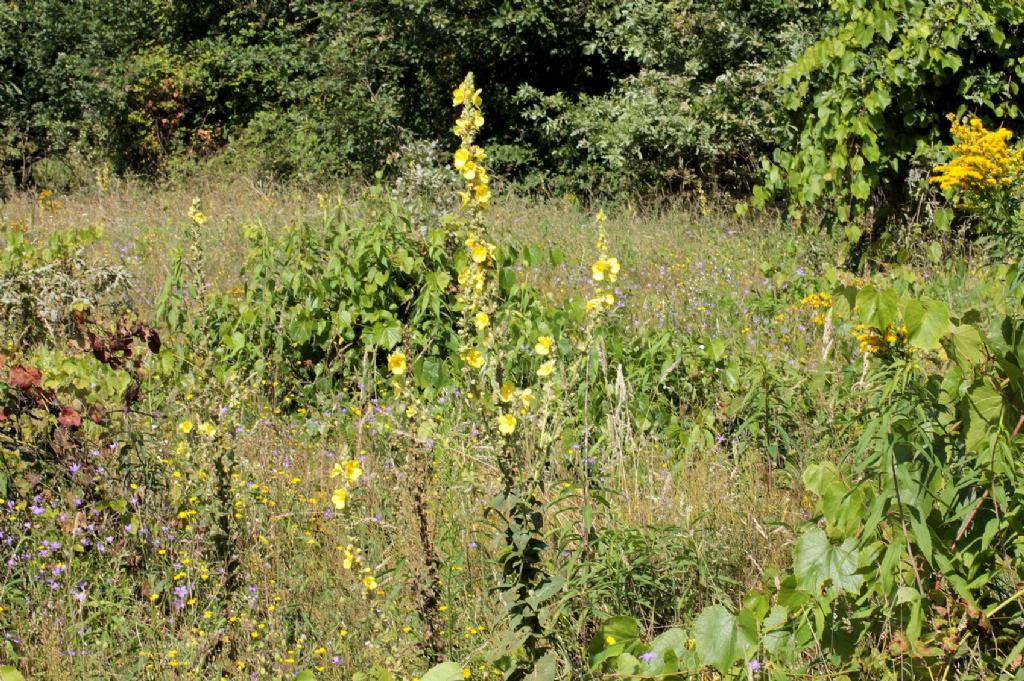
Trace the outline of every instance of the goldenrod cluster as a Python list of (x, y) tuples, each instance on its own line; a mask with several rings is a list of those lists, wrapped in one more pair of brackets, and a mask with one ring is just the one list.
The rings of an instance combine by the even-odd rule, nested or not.
[(1017, 181), (1024, 170), (1024, 149), (1014, 150), (1007, 145), (1012, 136), (1012, 131), (1002, 128), (992, 131), (987, 130), (980, 119), (973, 117), (965, 124), (959, 122), (952, 113), (946, 117), (951, 121), (951, 130), (955, 143), (948, 148), (955, 156), (949, 163), (937, 166), (930, 182), (939, 185), (943, 190), (976, 191), (1009, 185)]
[(599, 211), (596, 217), (599, 229), (599, 237), (596, 245), (599, 252), (599, 259), (593, 263), (591, 270), (591, 277), (595, 285), (594, 296), (587, 300), (586, 307), (588, 313), (597, 314), (614, 306), (616, 299), (610, 285), (615, 283), (620, 270), (620, 264), (616, 257), (609, 257), (607, 253), (608, 247), (604, 226), (606, 217), (603, 211)]
[(830, 294), (826, 292), (816, 292), (805, 297), (800, 304), (801, 308), (814, 310), (816, 313), (813, 319), (814, 323), (818, 325), (823, 325), (825, 321), (825, 315), (823, 311), (832, 307), (832, 299)]
[(861, 353), (889, 357), (896, 353), (907, 350), (908, 330), (905, 325), (897, 326), (890, 324), (884, 330), (859, 324), (850, 332), (856, 337)]

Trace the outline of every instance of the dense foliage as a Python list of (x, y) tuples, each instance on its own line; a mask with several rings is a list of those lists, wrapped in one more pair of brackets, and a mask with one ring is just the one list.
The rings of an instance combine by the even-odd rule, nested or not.
[(688, 0), (591, 3), (571, 6), (558, 2), (423, 3), (418, 0), (337, 2), (314, 0), (256, 3), (74, 2), (31, 0), (0, 6), (0, 55), (3, 162), (8, 181), (60, 187), (92, 181), (92, 169), (108, 162), (115, 172), (161, 173), (184, 167), (227, 146), (235, 160), (275, 177), (312, 179), (374, 170), (405, 141), (442, 138), (449, 124), (442, 104), (451, 83), (470, 67), (489, 89), (496, 170), (539, 183), (552, 171), (582, 188), (635, 190), (647, 183), (749, 183), (757, 158), (781, 138), (775, 74), (809, 39), (818, 10), (811, 5), (771, 0), (726, 3)]

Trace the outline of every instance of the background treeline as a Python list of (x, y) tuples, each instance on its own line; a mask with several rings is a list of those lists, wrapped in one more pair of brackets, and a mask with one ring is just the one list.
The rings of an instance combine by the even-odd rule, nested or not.
[(821, 26), (823, 3), (786, 0), (591, 0), (587, 2), (480, 0), (253, 0), (28, 0), (4, 3), (0, 16), (0, 148), (7, 184), (70, 182), (76, 169), (108, 160), (114, 173), (161, 174), (227, 149), (230, 157), (277, 177), (307, 179), (377, 170), (388, 156), (409, 140), (446, 138), (450, 124), (450, 90), (471, 69), (488, 93), (487, 143), (497, 172), (536, 183), (558, 174), (585, 188), (616, 189), (654, 183), (676, 184), (694, 174), (732, 184), (749, 182), (757, 157), (780, 140), (782, 110), (775, 82), (778, 69), (800, 53)]
[[(591, 0), (571, 3), (555, 0), (25, 0), (0, 3), (0, 152), (4, 185), (64, 186), (86, 181), (107, 164), (112, 172), (159, 176), (188, 170), (212, 155), (276, 179), (311, 181), (376, 171), (406, 143), (447, 137), (450, 90), (471, 69), (488, 94), (486, 141), (495, 174), (537, 188), (602, 192), (706, 186), (747, 189), (767, 177), (768, 191), (800, 189), (797, 199), (818, 201), (824, 194), (867, 204), (875, 188), (907, 175), (897, 156), (941, 135), (944, 114), (960, 106), (1012, 119), (1019, 97), (1022, 9), (1012, 0), (896, 0)], [(761, 165), (777, 149), (790, 151), (766, 166)], [(866, 132), (886, 139), (866, 143)]]

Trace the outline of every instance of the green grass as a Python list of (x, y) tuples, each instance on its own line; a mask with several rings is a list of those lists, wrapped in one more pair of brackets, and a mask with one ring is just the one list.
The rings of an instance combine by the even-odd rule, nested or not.
[[(67, 556), (68, 569), (55, 589), (28, 577), (0, 591), (0, 630), (19, 641), (0, 648), (0, 658), (17, 659), (32, 679), (124, 678), (207, 679), (212, 668), (231, 678), (286, 678), (303, 668), (316, 670), (317, 678), (343, 679), (378, 665), (408, 679), (424, 670), (432, 652), (472, 662), (474, 678), (489, 675), (484, 660), (502, 623), (494, 592), (501, 538), (483, 507), (500, 490), (494, 462), (469, 434), (476, 426), (465, 407), (422, 404), (430, 420), (413, 433), (399, 416), (407, 405), (384, 385), (342, 391), (321, 403), (297, 407), (290, 396), (274, 390), (274, 376), (206, 385), (199, 370), (178, 382), (152, 374), (143, 389), (161, 397), (161, 413), (145, 419), (139, 456), (156, 465), (159, 479), (145, 481), (126, 468), (111, 485), (138, 504), (137, 523), (159, 536), (161, 545), (123, 528), (103, 555)], [(589, 507), (598, 563), (558, 607), (558, 648), (581, 676), (587, 641), (602, 617), (629, 612), (655, 631), (716, 602), (736, 603), (743, 593), (786, 565), (801, 513), (809, 508), (798, 476), (805, 462), (839, 457), (835, 446), (851, 438), (831, 426), (831, 416), (843, 410), (829, 386), (845, 369), (819, 367), (824, 330), (800, 301), (821, 287), (820, 272), (839, 252), (819, 235), (800, 235), (770, 216), (736, 217), (728, 206), (670, 203), (653, 208), (607, 205), (610, 250), (622, 261), (616, 314), (627, 337), (666, 331), (675, 342), (723, 340), (729, 354), (805, 370), (787, 427), (796, 444), (788, 462), (776, 462), (746, 430), (703, 442), (647, 427), (629, 415), (635, 388), (615, 379), (615, 367), (605, 368), (616, 406), (596, 437), (601, 477), (588, 483), (606, 502)], [(131, 298), (144, 315), (150, 313), (177, 250), (186, 248), (186, 211), (196, 195), (209, 219), (199, 230), (201, 251), (210, 286), (224, 291), (237, 285), (246, 250), (242, 228), (256, 221), (275, 233), (303, 220), (319, 220), (324, 204), (351, 203), (358, 190), (264, 191), (238, 178), (189, 188), (124, 185), (108, 192), (62, 196), (45, 208), (31, 194), (16, 195), (2, 208), (2, 220), (27, 225), (31, 235), (102, 223), (106, 235), (94, 258), (123, 261), (136, 279)], [(556, 309), (586, 288), (593, 251), (592, 211), (571, 200), (497, 196), (487, 227), (496, 242), (541, 245), (564, 254), (561, 264), (521, 265), (520, 276)], [(218, 499), (210, 466), (218, 451), (196, 435), (177, 431), (183, 419), (214, 421), (219, 429), (243, 428), (228, 446), (237, 465), (227, 497), (234, 520), (230, 541), (237, 556), (238, 585), (201, 577), (217, 569), (206, 542), (217, 517), (211, 499)], [(553, 545), (580, 528), (584, 514), (573, 443), (566, 440), (552, 472), (560, 481), (542, 498)], [(47, 492), (48, 509), (38, 521), (49, 537), (62, 537), (65, 553), (77, 541), (73, 486)], [(329, 513), (334, 460), (361, 457), (365, 471), (342, 522)], [(704, 404), (679, 404), (680, 420), (730, 424), (729, 409), (749, 385)], [(439, 609), (425, 613), (422, 583), (432, 556), (439, 562)], [(953, 297), (959, 266), (925, 273)], [(188, 583), (191, 603), (174, 606), (173, 588)], [(381, 590), (363, 588), (366, 574), (378, 580)], [(346, 567), (346, 546), (361, 558)], [(431, 617), (442, 626), (425, 640)], [(37, 570), (53, 568), (37, 555)]]

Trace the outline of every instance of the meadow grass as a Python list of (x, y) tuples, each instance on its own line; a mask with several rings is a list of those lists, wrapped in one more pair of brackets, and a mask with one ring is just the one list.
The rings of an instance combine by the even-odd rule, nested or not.
[[(430, 661), (426, 650), (465, 660), (484, 657), (501, 619), (490, 586), (500, 581), (494, 527), (482, 511), (499, 490), (499, 473), (487, 452), (472, 444), (473, 417), (462, 406), (434, 412), (429, 444), (395, 420), (400, 401), (387, 393), (339, 393), (326, 402), (295, 408), (292, 396), (266, 390), (276, 379), (269, 374), (233, 408), (256, 415), (231, 441), (231, 512), (238, 524), (232, 535), (240, 585), (203, 590), (211, 564), (201, 551), (204, 510), (194, 500), (216, 497), (208, 471), (197, 463), (206, 445), (181, 431), (181, 415), (213, 415), (230, 397), (204, 384), (168, 386), (155, 377), (146, 389), (165, 391), (170, 413), (151, 420), (142, 456), (158, 458), (168, 479), (181, 481), (177, 507), (148, 509), (164, 520), (157, 538), (142, 542), (131, 530), (106, 540), (112, 553), (127, 558), (140, 542), (150, 562), (147, 579), (140, 584), (124, 566), (107, 573), (102, 559), (82, 574), (66, 574), (27, 619), (7, 620), (0, 611), (9, 654), (28, 660), (35, 679), (122, 678), (129, 670), (140, 678), (199, 678), (212, 667), (238, 678), (286, 678), (303, 667), (340, 680), (379, 665), (410, 679)], [(550, 526), (571, 533), (588, 513), (601, 559), (560, 608), (556, 628), (564, 656), (585, 676), (585, 646), (600, 618), (629, 611), (655, 632), (715, 602), (733, 602), (788, 563), (797, 524), (809, 508), (799, 476), (806, 463), (841, 456), (832, 448), (844, 438), (829, 417), (845, 409), (827, 384), (840, 370), (820, 367), (824, 326), (800, 300), (814, 292), (823, 266), (839, 255), (817, 235), (796, 232), (775, 217), (761, 214), (739, 219), (726, 203), (674, 202), (654, 206), (607, 205), (609, 247), (624, 264), (616, 285), (617, 313), (626, 332), (668, 331), (676, 339), (721, 340), (730, 351), (808, 370), (801, 409), (789, 426), (789, 462), (779, 462), (758, 443), (739, 434), (701, 442), (660, 431), (631, 416), (637, 389), (606, 367), (612, 412), (601, 433), (600, 503), (587, 510), (577, 497), (562, 501), (563, 487), (553, 486), (540, 501)], [(134, 277), (133, 304), (150, 315), (177, 251), (188, 250), (187, 210), (197, 196), (208, 219), (195, 228), (208, 285), (222, 291), (236, 286), (247, 251), (243, 227), (258, 222), (274, 235), (300, 222), (321, 220), (326, 207), (339, 203), (356, 207), (364, 188), (266, 189), (240, 178), (184, 187), (135, 185), (39, 200), (37, 194), (16, 194), (3, 205), (1, 219), (42, 234), (100, 223), (105, 230), (96, 257), (123, 262)], [(554, 307), (567, 303), (587, 283), (595, 236), (590, 222), (593, 209), (572, 198), (507, 197), (497, 199), (487, 221), (491, 239), (559, 251), (562, 260), (518, 264), (518, 275)], [(333, 464), (352, 455), (362, 460), (358, 508), (340, 525), (322, 510), (331, 497)], [(423, 578), (432, 559), (438, 566), (436, 612), (423, 612)], [(958, 289), (958, 266), (922, 272), (951, 297)], [(574, 452), (566, 448), (553, 471), (572, 490)], [(727, 424), (729, 403), (705, 405), (712, 417)], [(54, 524), (67, 523), (66, 500), (53, 499)], [(439, 640), (425, 640), (426, 619), (440, 622)], [(423, 469), (409, 463), (419, 456), (434, 461)], [(24, 605), (5, 604), (5, 611), (24, 613)], [(469, 673), (490, 675), (486, 665)]]

